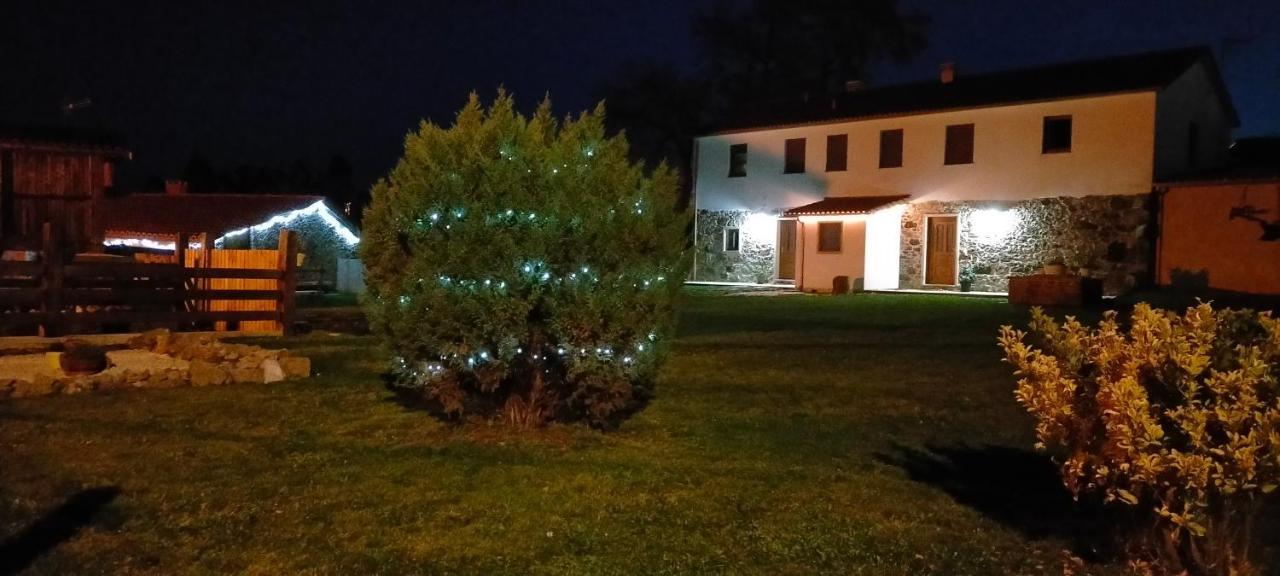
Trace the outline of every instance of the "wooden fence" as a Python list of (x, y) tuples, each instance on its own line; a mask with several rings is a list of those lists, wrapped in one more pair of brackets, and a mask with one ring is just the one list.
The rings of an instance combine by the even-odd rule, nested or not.
[(45, 225), (41, 260), (33, 262), (0, 261), (0, 324), (5, 334), (36, 333), (48, 336), (76, 333), (96, 333), (109, 330), (133, 331), (161, 327), (177, 330), (205, 329), (235, 323), (268, 323), (288, 333), (292, 328), (296, 285), (297, 243), (292, 231), (282, 230), (274, 267), (187, 267), (178, 262), (188, 262), (184, 242), (178, 242), (173, 263), (143, 263), (112, 261), (66, 261), (58, 239)]

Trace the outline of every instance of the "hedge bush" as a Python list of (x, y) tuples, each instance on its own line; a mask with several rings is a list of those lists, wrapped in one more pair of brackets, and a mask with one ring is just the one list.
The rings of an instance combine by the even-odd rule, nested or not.
[(1280, 483), (1280, 323), (1268, 314), (1244, 310), (1215, 310), (1205, 303), (1178, 314), (1140, 305), (1135, 308), (1127, 327), (1110, 311), (1095, 328), (1088, 328), (1070, 316), (1062, 324), (1034, 309), (1029, 334), (1004, 326), (998, 340), (1019, 379), (1015, 397), (1035, 418), (1039, 448), (1052, 452), (1067, 486), (1074, 494), (1099, 493), (1109, 503), (1132, 508), (1141, 522), (1125, 535), (1133, 563), (1151, 572), (1234, 575), (1260, 573), (1249, 559), (1254, 524), (1266, 498)]
[(518, 113), (510, 96), (502, 91), (486, 110), (474, 94), (448, 129), (426, 122), (406, 137), (404, 155), (389, 175), (374, 186), (361, 246), (368, 289), (365, 305), (373, 330), (382, 336), (396, 358), (393, 369), (395, 385), (422, 394), (451, 416), (496, 415), (522, 426), (535, 426), (551, 420), (584, 420), (596, 426), (611, 426), (643, 405), (650, 396), (673, 320), (673, 303), (686, 272), (685, 237), (687, 215), (676, 211), (677, 175), (662, 165), (647, 174), (642, 166), (629, 162), (626, 138), (604, 134), (604, 106), (558, 122), (546, 99), (530, 118)]

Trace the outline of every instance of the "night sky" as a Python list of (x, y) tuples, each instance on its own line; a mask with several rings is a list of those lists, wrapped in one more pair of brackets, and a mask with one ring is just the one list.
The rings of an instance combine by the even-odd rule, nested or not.
[[(345, 154), (353, 163), (362, 187), (393, 165), (404, 135), (422, 117), (446, 124), (472, 88), (488, 96), (502, 83), (530, 107), (547, 90), (561, 113), (590, 106), (601, 82), (628, 59), (658, 59), (693, 67), (697, 51), (689, 30), (692, 13), (718, 5), (714, 0), (650, 0), (627, 2), (596, 0), (489, 0), (405, 2), (200, 2), (87, 2), (44, 0), (6, 3), (0, 22), (0, 121), (23, 123), (59, 122), (59, 104), (88, 97), (94, 103), (74, 121), (101, 124), (125, 134), (137, 158), (126, 169), (131, 181), (178, 176), (194, 148), (223, 168), (242, 163), (285, 166), (302, 157), (316, 170), (334, 153)], [(932, 17), (928, 49), (910, 64), (878, 66), (873, 85), (932, 78), (940, 61), (954, 60), (961, 74), (1061, 60), (1202, 44), (1215, 47), (1243, 122), (1236, 136), (1280, 134), (1280, 9), (1273, 0), (1180, 0), (1027, 2), (1023, 0), (903, 0)]]

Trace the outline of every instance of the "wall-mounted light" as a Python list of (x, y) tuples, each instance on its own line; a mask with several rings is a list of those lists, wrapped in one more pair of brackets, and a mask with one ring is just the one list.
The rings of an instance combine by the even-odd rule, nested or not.
[(1018, 211), (1011, 209), (980, 209), (972, 212), (969, 217), (969, 229), (977, 241), (984, 244), (995, 244), (1001, 242), (1016, 230), (1020, 222), (1021, 217)]
[(772, 243), (777, 233), (777, 217), (768, 213), (752, 212), (746, 216), (741, 226), (742, 234), (748, 239), (753, 241), (762, 242), (766, 241)]

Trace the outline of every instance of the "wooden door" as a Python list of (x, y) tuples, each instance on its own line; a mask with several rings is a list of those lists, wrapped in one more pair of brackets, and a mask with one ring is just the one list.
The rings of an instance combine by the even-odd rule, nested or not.
[(927, 229), (925, 263), (925, 284), (934, 285), (956, 285), (957, 249), (957, 216), (932, 216), (927, 219)]
[(797, 222), (793, 220), (779, 220), (778, 237), (778, 278), (782, 280), (795, 280)]

